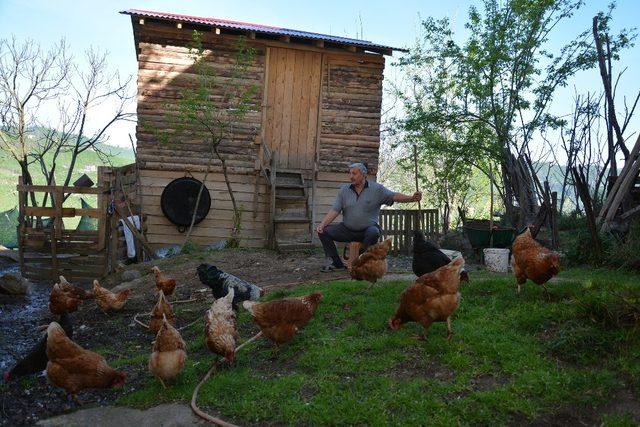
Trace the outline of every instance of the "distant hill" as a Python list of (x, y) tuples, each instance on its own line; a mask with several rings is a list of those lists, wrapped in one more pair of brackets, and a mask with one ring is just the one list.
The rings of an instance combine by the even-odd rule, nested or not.
[[(4, 211), (12, 208), (17, 205), (17, 194), (16, 187), (20, 173), (20, 170), (15, 160), (4, 153), (0, 153), (0, 211)], [(78, 157), (71, 182), (75, 180), (85, 173), (95, 182), (97, 182), (96, 172), (98, 166), (107, 165), (98, 156), (94, 151), (88, 150)], [(125, 148), (103, 145), (100, 148), (113, 154), (109, 161), (115, 166), (121, 166), (135, 162), (133, 151), (130, 147)], [(69, 167), (71, 157), (69, 153), (64, 153), (59, 155), (56, 173), (56, 183), (63, 183)], [(44, 177), (35, 165), (30, 169), (34, 175), (35, 184), (44, 184)], [(69, 206), (73, 206), (72, 202)]]

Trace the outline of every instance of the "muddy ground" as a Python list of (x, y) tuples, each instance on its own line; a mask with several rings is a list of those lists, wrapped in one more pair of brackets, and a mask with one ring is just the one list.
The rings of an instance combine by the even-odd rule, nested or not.
[[(107, 316), (97, 309), (94, 302), (89, 299), (74, 315), (74, 340), (85, 348), (99, 352), (109, 361), (119, 357), (135, 356), (150, 350), (152, 335), (133, 321), (134, 315), (148, 313), (156, 301), (154, 279), (150, 273), (152, 265), (159, 265), (164, 273), (177, 279), (179, 285), (169, 301), (196, 299), (197, 301), (174, 305), (178, 320), (177, 328), (201, 319), (211, 300), (209, 290), (201, 284), (196, 274), (196, 267), (203, 262), (213, 263), (222, 269), (272, 291), (281, 287), (290, 287), (305, 283), (347, 278), (347, 272), (320, 273), (324, 260), (318, 251), (281, 254), (264, 250), (243, 250), (239, 249), (200, 253), (189, 256), (178, 256), (150, 263), (126, 266), (124, 270), (139, 270), (141, 277), (130, 282), (122, 282), (122, 271), (107, 278), (103, 283), (106, 287), (114, 288), (130, 287), (134, 290), (122, 312)], [(47, 311), (48, 296), (52, 283), (34, 284), (28, 297), (0, 297), (0, 372), (8, 369), (43, 335), (37, 328), (56, 319)], [(75, 404), (68, 401), (63, 390), (49, 384), (43, 371), (41, 375), (26, 377), (0, 386), (0, 425), (29, 425), (45, 418), (64, 413), (77, 408)], [(125, 387), (115, 390), (82, 391), (79, 395), (84, 407), (103, 406), (113, 403), (119, 396), (132, 392), (149, 374), (145, 371), (133, 372), (124, 367), (128, 375)], [(390, 258), (390, 273), (410, 273), (411, 260), (406, 257)], [(110, 354), (105, 349), (113, 346), (114, 336), (125, 344), (120, 355)], [(191, 329), (182, 332), (187, 342), (195, 332)], [(256, 330), (241, 331), (240, 336), (251, 336)], [(139, 316), (141, 322), (147, 319), (143, 316)], [(82, 284), (88, 289), (90, 284)]]

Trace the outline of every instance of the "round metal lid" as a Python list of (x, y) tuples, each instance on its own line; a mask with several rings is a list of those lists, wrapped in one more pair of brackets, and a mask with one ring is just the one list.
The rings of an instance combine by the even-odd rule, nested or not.
[[(161, 196), (161, 207), (164, 214), (170, 222), (181, 227), (188, 227), (191, 223), (195, 205), (202, 182), (194, 178), (188, 177), (185, 177), (176, 179), (168, 184), (164, 189)], [(198, 205), (194, 224), (198, 224), (207, 216), (211, 206), (211, 200), (209, 190), (204, 186)]]

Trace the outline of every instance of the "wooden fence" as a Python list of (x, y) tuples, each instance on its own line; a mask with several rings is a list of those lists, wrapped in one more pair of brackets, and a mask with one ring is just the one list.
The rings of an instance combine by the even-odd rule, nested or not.
[(428, 240), (435, 240), (439, 235), (439, 215), (437, 209), (424, 209), (421, 211), (422, 215), (421, 227), (419, 225), (419, 215), (418, 210), (402, 210), (386, 209), (380, 211), (380, 225), (383, 238), (392, 237), (392, 255), (405, 254), (411, 254), (412, 246), (413, 231), (421, 228), (425, 235)]
[[(94, 279), (99, 279), (114, 269), (119, 261), (126, 258), (126, 248), (123, 229), (118, 213), (108, 208), (110, 204), (118, 207), (127, 206), (126, 215), (139, 214), (140, 210), (139, 204), (132, 203), (135, 198), (136, 177), (135, 168), (129, 165), (121, 168), (98, 167), (98, 184), (94, 187), (69, 187), (50, 185), (24, 185), (21, 176), (17, 188), (19, 196), (18, 236), (20, 269), (24, 277), (33, 281), (46, 283), (55, 280), (61, 275), (71, 281), (89, 283)], [(65, 229), (63, 218), (83, 217), (97, 218), (97, 228), (93, 230)], [(96, 208), (70, 208), (63, 205), (71, 194), (79, 194), (95, 196), (97, 200)], [(45, 199), (44, 194), (49, 194), (47, 206), (29, 206), (32, 197), (39, 201)]]

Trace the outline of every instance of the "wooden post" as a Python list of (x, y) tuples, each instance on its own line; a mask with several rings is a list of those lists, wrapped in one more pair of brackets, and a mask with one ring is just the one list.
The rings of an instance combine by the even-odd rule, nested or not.
[(489, 166), (490, 184), (490, 247), (493, 247), (493, 221), (494, 201), (493, 178), (493, 172), (491, 162)]
[[(417, 192), (419, 191), (418, 174), (418, 169), (417, 148), (417, 144), (413, 144), (414, 169), (415, 187)], [(422, 220), (421, 222), (422, 217), (421, 212), (422, 212), (421, 207), (421, 203), (422, 202), (418, 201), (419, 223), (417, 224), (419, 229), (422, 229)]]
[(272, 249), (276, 249), (277, 245), (275, 228), (276, 228), (275, 222), (276, 202), (276, 192), (277, 170), (278, 152), (273, 150), (272, 155), (271, 180), (270, 209), (270, 245)]
[[(27, 200), (25, 191), (20, 189), (18, 190), (19, 202), (19, 212), (18, 221), (17, 234), (19, 253), (19, 261), (21, 274), (24, 276), (25, 274), (24, 267), (24, 247), (25, 223), (25, 209)], [(23, 176), (19, 176), (18, 183), (21, 188), (24, 184)]]

